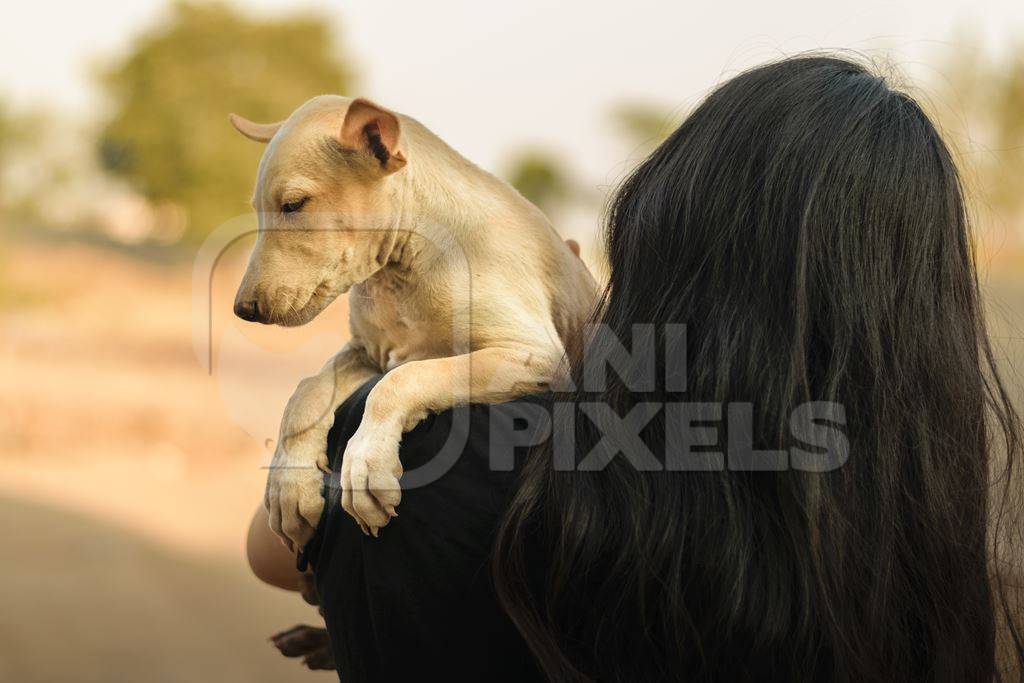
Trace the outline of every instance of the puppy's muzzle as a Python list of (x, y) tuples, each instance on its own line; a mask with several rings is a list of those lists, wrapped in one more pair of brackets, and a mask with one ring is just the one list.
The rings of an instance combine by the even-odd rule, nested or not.
[(235, 302), (233, 310), (236, 316), (246, 321), (255, 322), (259, 322), (261, 319), (258, 302), (255, 300), (240, 300)]

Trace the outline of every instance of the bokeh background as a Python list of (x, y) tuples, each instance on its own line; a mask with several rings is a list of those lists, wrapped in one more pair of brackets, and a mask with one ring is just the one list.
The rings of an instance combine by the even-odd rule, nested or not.
[(783, 2), (515, 2), (345, 3), (239, 0), (234, 3), (98, 0), (88, 3), (19, 0), (5, 5), (0, 26), (0, 526), (0, 681), (239, 681), (328, 680), (276, 655), (265, 638), (277, 630), (318, 617), (295, 597), (258, 584), (245, 568), (243, 540), (248, 519), (259, 500), (281, 408), (299, 378), (317, 369), (344, 339), (346, 302), (341, 299), (306, 328), (278, 331), (232, 319), (229, 309), (248, 246), (244, 240), (225, 249), (215, 268), (196, 256), (223, 225), (252, 226), (247, 207), (261, 147), (238, 136), (226, 122), (229, 110), (262, 122), (281, 119), (308, 97), (325, 92), (367, 96), (421, 120), (470, 159), (507, 179), (547, 211), (563, 235), (581, 240), (589, 260), (600, 269), (599, 229), (603, 203), (617, 182), (717, 83), (758, 62), (814, 48), (851, 49), (923, 99), (954, 144), (974, 201), (978, 247), (997, 349), (1017, 395), (1024, 301), (1024, 4), (1014, 0), (911, 0), (859, 3)]

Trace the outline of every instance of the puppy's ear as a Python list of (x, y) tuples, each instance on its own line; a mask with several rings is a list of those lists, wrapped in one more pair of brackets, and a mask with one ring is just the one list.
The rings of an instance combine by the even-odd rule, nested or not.
[(261, 124), (250, 121), (234, 113), (229, 113), (229, 119), (232, 124), (241, 134), (250, 139), (259, 142), (265, 143), (269, 142), (280, 128), (284, 121), (270, 124)]
[(363, 98), (358, 98), (352, 102), (346, 114), (340, 135), (341, 142), (345, 145), (365, 152), (373, 156), (385, 173), (392, 173), (401, 169), (407, 163), (400, 144), (401, 131), (399, 121), (396, 115)]

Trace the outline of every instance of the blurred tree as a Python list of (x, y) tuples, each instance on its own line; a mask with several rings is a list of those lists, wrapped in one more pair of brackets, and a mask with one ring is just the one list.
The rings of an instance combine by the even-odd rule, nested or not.
[(557, 206), (570, 198), (571, 190), (568, 173), (559, 161), (550, 153), (535, 148), (521, 152), (513, 158), (506, 176), (511, 184), (525, 197), (546, 213), (553, 211)]
[(1005, 64), (1001, 64), (991, 72), (992, 86), (990, 101), (993, 131), (993, 151), (997, 165), (988, 175), (992, 176), (992, 200), (995, 204), (1020, 219), (1024, 203), (1022, 192), (1024, 185), (1024, 44), (1012, 53)]
[(10, 213), (15, 193), (11, 193), (11, 174), (18, 161), (31, 152), (33, 138), (38, 134), (39, 122), (43, 116), (40, 111), (29, 111), (13, 106), (6, 98), (0, 98), (0, 207)]
[(646, 103), (622, 103), (612, 108), (611, 117), (613, 122), (629, 143), (636, 146), (645, 155), (652, 151), (672, 133), (682, 121), (683, 117), (673, 110), (656, 104)]
[(243, 138), (228, 124), (227, 115), (231, 110), (261, 123), (281, 120), (309, 97), (324, 93), (343, 93), (351, 86), (352, 74), (339, 57), (327, 19), (312, 13), (272, 19), (253, 19), (224, 4), (180, 2), (173, 5), (168, 20), (138, 37), (125, 57), (99, 75), (100, 84), (112, 102), (112, 115), (100, 136), (99, 152), (102, 163), (109, 170), (128, 179), (137, 190), (154, 202), (170, 201), (186, 209), (188, 221), (185, 239), (199, 240), (224, 221), (245, 212), (262, 147)]
[(0, 171), (5, 167), (5, 163), (11, 142), (12, 128), (12, 117), (8, 103), (4, 100), (0, 98)]
[(957, 152), (958, 160), (973, 193), (981, 202), (978, 207), (986, 219), (1024, 231), (1024, 195), (1021, 191), (1021, 180), (1024, 176), (1024, 44), (1009, 50), (1004, 58), (995, 60), (983, 51), (975, 39), (967, 35), (955, 41), (956, 48), (947, 53), (938, 70), (941, 76), (925, 101), (931, 114), (939, 123), (944, 135)]
[[(603, 201), (605, 193), (574, 185), (572, 171), (550, 152), (539, 147), (520, 151), (507, 166), (506, 179), (528, 199), (550, 215), (568, 202), (588, 206), (596, 206)], [(630, 145), (645, 155), (667, 137), (681, 121), (681, 117), (666, 108), (649, 104), (630, 103), (619, 105), (612, 110), (611, 118)]]
[(8, 158), (12, 141), (14, 124), (12, 118), (9, 106), (6, 100), (0, 99), (0, 209), (5, 205), (5, 191), (6, 187), (5, 178)]

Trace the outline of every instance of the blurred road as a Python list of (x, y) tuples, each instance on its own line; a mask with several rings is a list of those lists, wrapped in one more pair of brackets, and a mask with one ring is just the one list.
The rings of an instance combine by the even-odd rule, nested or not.
[[(229, 315), (240, 259), (227, 259), (224, 274), (216, 274), (217, 328), (230, 331), (238, 348), (226, 352), (246, 360), (230, 379), (205, 374), (192, 352), (191, 262), (145, 260), (120, 251), (72, 243), (4, 240), (0, 242), (0, 528), (4, 541), (0, 582), (0, 681), (249, 681), (331, 680), (330, 674), (308, 672), (272, 649), (267, 636), (297, 623), (317, 623), (319, 616), (297, 596), (262, 585), (252, 577), (244, 560), (244, 538), (251, 513), (261, 499), (269, 453), (264, 438), (275, 433), (277, 416), (297, 380), (327, 359), (344, 330), (340, 303), (310, 330), (296, 332), (236, 324)], [(242, 429), (224, 395), (249, 395), (262, 410)], [(297, 357), (293, 348), (312, 339), (319, 341)], [(280, 356), (280, 368), (264, 365)]]

